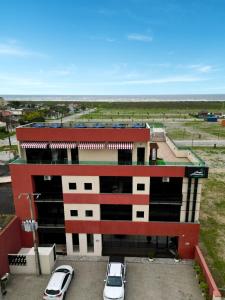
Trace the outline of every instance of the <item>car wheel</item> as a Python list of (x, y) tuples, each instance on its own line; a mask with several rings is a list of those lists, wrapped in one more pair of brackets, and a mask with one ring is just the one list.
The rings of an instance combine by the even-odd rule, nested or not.
[(74, 269), (72, 272), (72, 279), (74, 276)]
[(65, 300), (66, 296), (66, 292), (65, 291), (63, 298), (63, 300)]

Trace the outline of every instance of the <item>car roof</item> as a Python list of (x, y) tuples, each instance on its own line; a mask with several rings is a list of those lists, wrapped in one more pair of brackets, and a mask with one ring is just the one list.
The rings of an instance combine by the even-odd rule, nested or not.
[(51, 290), (60, 290), (62, 285), (62, 283), (65, 277), (66, 273), (56, 272), (57, 273), (53, 273), (53, 274), (50, 279), (50, 280), (46, 289)]
[(108, 275), (111, 276), (120, 276), (121, 274), (122, 264), (120, 263), (110, 263), (109, 271)]

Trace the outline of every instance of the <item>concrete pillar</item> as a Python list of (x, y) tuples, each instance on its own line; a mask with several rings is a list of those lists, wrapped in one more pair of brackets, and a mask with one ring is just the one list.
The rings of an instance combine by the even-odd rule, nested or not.
[(71, 149), (67, 149), (67, 153), (68, 163), (71, 164), (72, 162)]
[(184, 177), (183, 179), (182, 188), (182, 202), (180, 214), (180, 222), (185, 222), (186, 211), (187, 197), (188, 182), (188, 178)]

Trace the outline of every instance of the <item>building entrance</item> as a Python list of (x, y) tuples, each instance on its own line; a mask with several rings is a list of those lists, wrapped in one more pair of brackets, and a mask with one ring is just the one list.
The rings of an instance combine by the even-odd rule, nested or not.
[(155, 256), (165, 258), (171, 258), (175, 256), (177, 252), (178, 244), (178, 237), (158, 236), (145, 236), (123, 235), (102, 235), (102, 255), (105, 256), (115, 255), (143, 257), (147, 257), (152, 250), (154, 250)]

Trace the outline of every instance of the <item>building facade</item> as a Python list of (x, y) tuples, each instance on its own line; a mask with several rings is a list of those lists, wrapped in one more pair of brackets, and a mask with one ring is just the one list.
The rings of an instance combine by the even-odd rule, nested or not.
[[(59, 252), (63, 251), (70, 255), (104, 255), (147, 256), (150, 250), (154, 250), (159, 257), (167, 257), (178, 253), (183, 258), (194, 258), (194, 248), (198, 243), (200, 225), (199, 216), (202, 181), (208, 174), (208, 170), (203, 161), (190, 150), (178, 149), (171, 139), (167, 136), (163, 130), (151, 127), (147, 124), (40, 124), (36, 123), (18, 127), (16, 131), (20, 157), (10, 165), (16, 214), (21, 221), (30, 217), (29, 203), (25, 197), (18, 197), (23, 193), (38, 193), (33, 198), (33, 206), (39, 226), (38, 230), (39, 244), (44, 245), (55, 243)], [(32, 246), (32, 234), (24, 232), (22, 236), (23, 246)]]

